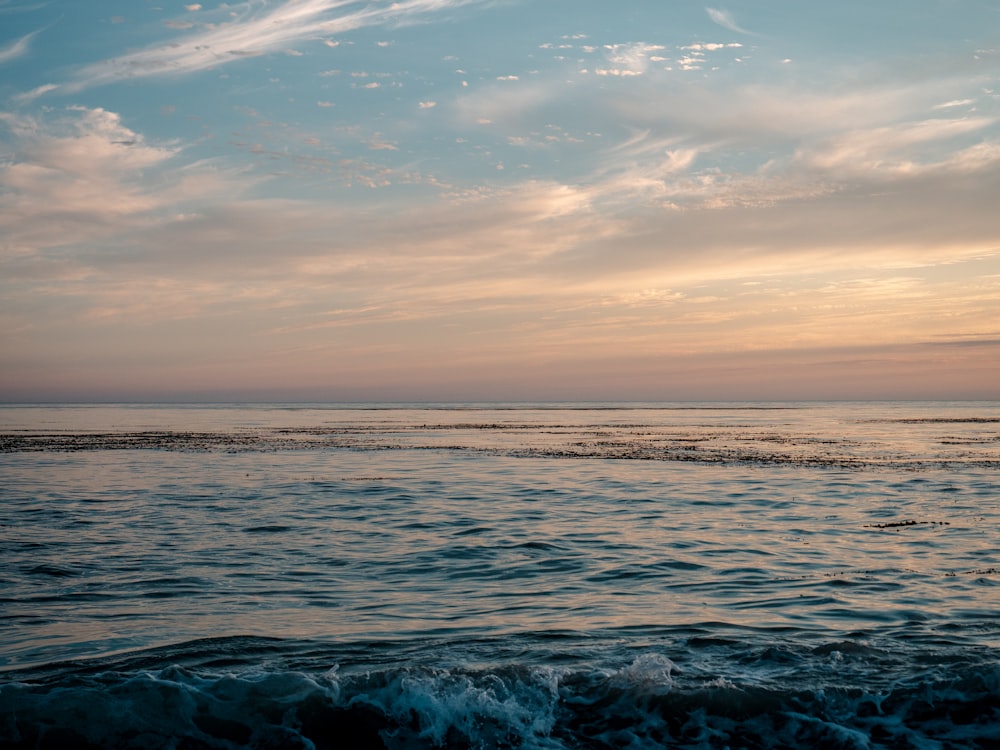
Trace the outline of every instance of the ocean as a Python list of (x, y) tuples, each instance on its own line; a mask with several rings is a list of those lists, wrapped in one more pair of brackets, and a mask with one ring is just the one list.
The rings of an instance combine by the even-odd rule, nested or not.
[(870, 403), (0, 406), (0, 748), (64, 748), (1000, 748), (1000, 402)]

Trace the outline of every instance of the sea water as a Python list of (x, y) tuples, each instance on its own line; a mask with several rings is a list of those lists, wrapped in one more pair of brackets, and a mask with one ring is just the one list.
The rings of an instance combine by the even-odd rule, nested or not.
[(0, 747), (303, 748), (773, 748), (1000, 748), (1000, 403), (838, 404), (627, 404), (80, 406), (0, 406)]

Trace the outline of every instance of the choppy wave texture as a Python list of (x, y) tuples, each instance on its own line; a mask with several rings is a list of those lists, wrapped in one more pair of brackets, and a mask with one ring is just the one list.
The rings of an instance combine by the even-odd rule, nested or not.
[[(75, 747), (128, 748), (552, 748), (778, 748), (801, 747), (858, 748), (995, 748), (1000, 741), (1000, 668), (997, 664), (939, 663), (905, 679), (889, 680), (880, 687), (850, 685), (851, 661), (879, 657), (847, 643), (801, 652), (791, 648), (744, 649), (741, 657), (758, 678), (718, 675), (703, 669), (680, 666), (663, 654), (649, 651), (616, 668), (515, 664), (485, 667), (400, 666), (342, 673), (336, 664), (320, 674), (302, 670), (221, 670), (161, 664), (212, 653), (217, 663), (230, 650), (244, 663), (257, 644), (240, 641), (203, 643), (132, 657), (131, 661), (0, 687), (0, 746), (7, 748)], [(810, 660), (830, 672), (845, 671), (818, 684), (798, 681), (795, 666)]]

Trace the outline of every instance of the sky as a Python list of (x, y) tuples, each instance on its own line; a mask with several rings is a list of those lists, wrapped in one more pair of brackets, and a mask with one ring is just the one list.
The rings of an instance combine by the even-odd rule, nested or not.
[(148, 0), (0, 0), (0, 401), (484, 401), (840, 399), (1000, 399), (1000, 2), (996, 0), (846, 0), (818, 3), (795, 0), (514, 0), (255, 0), (231, 3)]

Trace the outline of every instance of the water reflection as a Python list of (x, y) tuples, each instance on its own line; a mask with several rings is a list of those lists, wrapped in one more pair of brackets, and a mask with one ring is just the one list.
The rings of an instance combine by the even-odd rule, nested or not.
[[(817, 407), (726, 412), (706, 409), (566, 410), (225, 410), (221, 418), (214, 410), (55, 410), (26, 434), (37, 436), (73, 426), (75, 435), (134, 429), (158, 416), (157, 430), (199, 432), (214, 414), (216, 435), (253, 435), (260, 441), (238, 451), (222, 441), (191, 449), (0, 453), (5, 484), (0, 490), (6, 572), (0, 663), (49, 660), (213, 636), (244, 635), (329, 639), (408, 636), (461, 629), (487, 635), (556, 629), (584, 633), (611, 628), (654, 628), (706, 622), (842, 634), (896, 623), (981, 622), (1000, 567), (996, 486), (997, 424), (988, 422), (901, 421), (895, 408)], [(731, 457), (722, 463), (640, 459), (671, 451)], [(948, 411), (955, 419), (996, 414), (980, 404)]]

